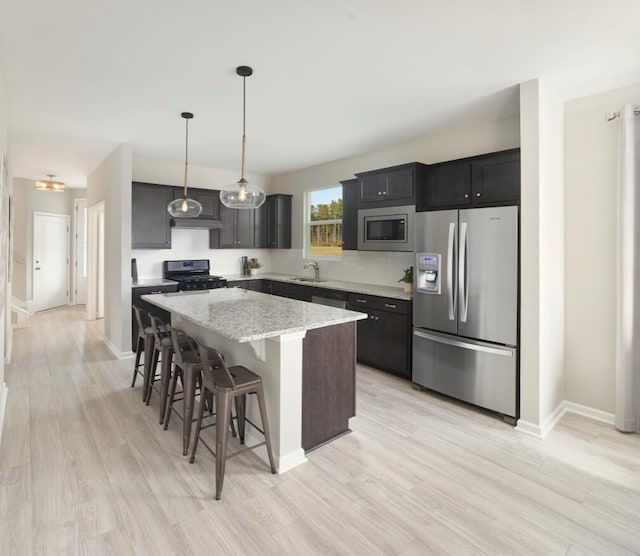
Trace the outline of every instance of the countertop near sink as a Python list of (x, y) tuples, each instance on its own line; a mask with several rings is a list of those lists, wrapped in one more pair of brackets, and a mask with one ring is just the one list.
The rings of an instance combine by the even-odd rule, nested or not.
[(291, 283), (314, 287), (338, 290), (404, 300), (410, 301), (413, 295), (404, 293), (403, 288), (360, 283), (334, 280), (330, 280), (315, 282), (297, 280), (301, 277), (274, 273), (263, 273), (252, 276), (247, 276), (239, 274), (231, 275), (223, 275), (229, 281), (264, 279)]

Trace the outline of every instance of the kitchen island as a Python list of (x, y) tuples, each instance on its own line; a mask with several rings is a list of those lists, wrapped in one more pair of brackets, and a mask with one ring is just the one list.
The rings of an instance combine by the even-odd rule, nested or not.
[[(223, 353), (229, 365), (241, 364), (262, 375), (273, 450), (278, 472), (282, 473), (306, 461), (304, 453), (349, 431), (349, 418), (355, 415), (356, 321), (366, 318), (365, 314), (233, 288), (148, 295), (142, 299), (171, 313), (171, 323), (203, 343), (215, 347)], [(257, 405), (251, 396), (248, 401), (248, 416), (259, 423)], [(266, 450), (259, 453), (266, 460)], [(248, 442), (254, 440), (248, 432)]]

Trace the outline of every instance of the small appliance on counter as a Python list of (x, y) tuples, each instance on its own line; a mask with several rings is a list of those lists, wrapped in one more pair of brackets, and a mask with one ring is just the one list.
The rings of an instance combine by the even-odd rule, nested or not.
[(242, 256), (241, 259), (241, 265), (242, 275), (246, 276), (250, 274), (249, 270), (248, 261), (248, 257), (246, 256)]
[(223, 277), (210, 275), (210, 260), (173, 260), (173, 261), (163, 261), (163, 278), (178, 282), (178, 290), (182, 291), (203, 290), (221, 288), (227, 287), (227, 281)]

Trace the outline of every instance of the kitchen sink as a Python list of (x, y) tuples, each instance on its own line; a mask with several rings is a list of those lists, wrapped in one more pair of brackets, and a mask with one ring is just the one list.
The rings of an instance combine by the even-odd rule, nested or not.
[(314, 283), (319, 282), (325, 282), (329, 280), (327, 279), (318, 279), (311, 277), (292, 277), (293, 280), (295, 280), (303, 282), (310, 282)]

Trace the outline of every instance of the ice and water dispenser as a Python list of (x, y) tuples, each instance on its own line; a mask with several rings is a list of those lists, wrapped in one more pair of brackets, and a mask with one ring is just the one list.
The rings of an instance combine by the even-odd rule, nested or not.
[(418, 253), (416, 256), (417, 280), (417, 291), (421, 293), (436, 294), (441, 294), (441, 255), (433, 253)]

